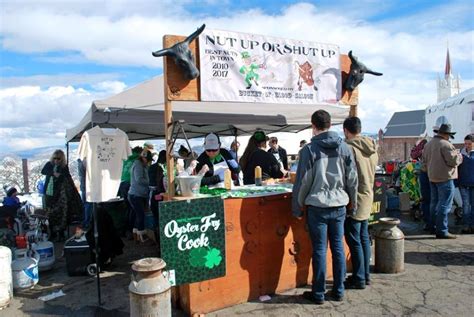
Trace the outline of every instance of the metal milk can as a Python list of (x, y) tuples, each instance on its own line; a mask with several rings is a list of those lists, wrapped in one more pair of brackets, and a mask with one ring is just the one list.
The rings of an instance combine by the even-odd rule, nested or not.
[(404, 233), (396, 226), (400, 224), (400, 220), (396, 218), (390, 218), (381, 218), (375, 232), (375, 271), (381, 273), (400, 273), (404, 271)]
[(171, 285), (163, 273), (166, 263), (160, 258), (144, 258), (134, 262), (132, 266), (132, 280), (129, 285), (130, 303), (130, 317), (140, 317), (167, 316), (171, 316), (172, 311), (171, 306)]

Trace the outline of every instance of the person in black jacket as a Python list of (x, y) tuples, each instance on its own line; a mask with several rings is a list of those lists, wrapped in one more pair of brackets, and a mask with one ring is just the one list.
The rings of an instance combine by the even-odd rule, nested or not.
[[(213, 133), (209, 133), (205, 138), (204, 146), (205, 150), (197, 159), (198, 163), (196, 167), (196, 171), (199, 172), (204, 165), (208, 165), (209, 170), (202, 179), (201, 186), (210, 185), (214, 185), (224, 181), (224, 172), (226, 168), (230, 169), (232, 174), (232, 179), (236, 180), (240, 171), (240, 167), (236, 161), (228, 151), (227, 149), (221, 148), (220, 140), (217, 134)], [(214, 167), (219, 165), (220, 168), (214, 168)]]
[(81, 221), (83, 214), (83, 204), (80, 196), (76, 188), (68, 168), (66, 158), (64, 152), (58, 149), (53, 154), (50, 160), (46, 163), (41, 172), (46, 178), (45, 187), (44, 208), (48, 215), (51, 234), (50, 238), (60, 241), (64, 239), (64, 233), (68, 225), (75, 221)]
[(277, 137), (270, 137), (269, 141), (269, 145), (270, 149), (269, 148), (268, 152), (274, 155), (278, 162), (281, 162), (283, 169), (287, 171), (288, 169), (288, 162), (287, 153), (285, 149), (278, 145), (278, 141)]
[(271, 178), (281, 178), (284, 176), (280, 168), (280, 165), (275, 156), (265, 151), (266, 145), (268, 138), (263, 131), (256, 131), (250, 139), (246, 149), (240, 161), (243, 169), (243, 178), (244, 184), (255, 184), (255, 167), (260, 166), (262, 170), (262, 181)]

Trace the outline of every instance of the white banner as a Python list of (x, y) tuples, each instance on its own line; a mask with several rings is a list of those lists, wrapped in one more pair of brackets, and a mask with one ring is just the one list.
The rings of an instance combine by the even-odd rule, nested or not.
[(341, 97), (341, 76), (339, 47), (335, 45), (300, 41), (269, 37), (258, 35), (206, 29), (199, 37), (200, 58), (200, 65), (201, 101), (208, 101), (253, 102), (294, 104), (310, 104), (325, 103), (336, 104)]

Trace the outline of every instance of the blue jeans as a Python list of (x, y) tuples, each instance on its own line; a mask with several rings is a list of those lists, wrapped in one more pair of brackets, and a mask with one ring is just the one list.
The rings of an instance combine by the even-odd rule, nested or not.
[(460, 190), (462, 198), (463, 210), (463, 221), (466, 226), (474, 227), (474, 187), (468, 187), (460, 186)]
[(328, 236), (332, 255), (333, 274), (334, 278), (333, 291), (335, 296), (344, 296), (344, 279), (346, 272), (346, 267), (344, 247), (343, 243), (344, 233), (344, 222), (346, 215), (346, 210), (345, 206), (332, 208), (318, 208), (313, 206), (309, 206), (307, 219), (309, 228), (310, 237), (312, 242), (313, 252), (312, 256), (313, 276), (312, 292), (315, 299), (320, 300), (324, 300), (324, 296), (326, 289), (326, 262), (327, 244)]
[(430, 207), (432, 224), (436, 224), (436, 234), (439, 235), (444, 236), (448, 234), (448, 214), (452, 207), (454, 195), (454, 184), (453, 180), (447, 180), (449, 181), (438, 183), (430, 182), (431, 188), (431, 203)]
[(426, 172), (420, 171), (419, 178), (420, 189), (421, 197), (421, 208), (423, 216), (423, 219), (425, 223), (430, 229), (434, 228), (434, 225), (431, 220), (430, 212), (430, 208), (431, 192), (430, 183), (428, 178), (428, 174)]
[(370, 263), (371, 249), (368, 228), (368, 220), (359, 221), (347, 216), (345, 223), (345, 237), (351, 253), (351, 259), (353, 272), (352, 277), (356, 285), (365, 286), (365, 282), (370, 280)]
[(129, 194), (128, 195), (128, 199), (131, 206), (130, 223), (134, 224), (133, 225), (133, 228), (138, 230), (139, 231), (143, 231), (145, 228), (145, 210), (147, 205), (148, 197), (142, 197)]
[(83, 222), (83, 226), (84, 228), (88, 228), (91, 220), (92, 218), (92, 203), (86, 201), (86, 193), (85, 188), (82, 188), (81, 186), (81, 199), (83, 203), (84, 213)]

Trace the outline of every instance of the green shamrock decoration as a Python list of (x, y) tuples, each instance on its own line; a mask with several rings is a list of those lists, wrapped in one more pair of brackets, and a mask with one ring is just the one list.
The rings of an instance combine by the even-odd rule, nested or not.
[(195, 248), (190, 251), (190, 254), (189, 261), (192, 267), (204, 267), (206, 263), (206, 257), (208, 253), (208, 251), (204, 248)]
[(206, 256), (205, 257), (206, 260), (205, 265), (207, 268), (211, 269), (215, 266), (217, 266), (221, 263), (222, 259), (221, 255), (220, 254), (220, 250), (215, 248), (213, 248), (208, 251)]

